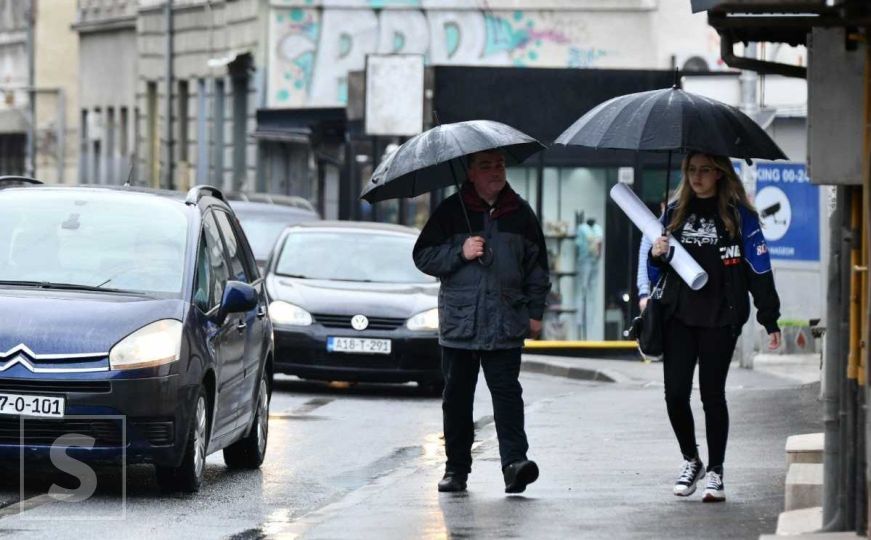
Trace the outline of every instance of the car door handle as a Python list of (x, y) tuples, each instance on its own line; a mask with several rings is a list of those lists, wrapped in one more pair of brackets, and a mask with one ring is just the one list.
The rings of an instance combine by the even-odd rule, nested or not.
[(265, 307), (261, 306), (257, 309), (256, 315), (258, 318), (262, 318), (266, 315), (267, 311)]
[(242, 331), (247, 327), (247, 322), (244, 320), (240, 320), (235, 326), (237, 330), (241, 332)]

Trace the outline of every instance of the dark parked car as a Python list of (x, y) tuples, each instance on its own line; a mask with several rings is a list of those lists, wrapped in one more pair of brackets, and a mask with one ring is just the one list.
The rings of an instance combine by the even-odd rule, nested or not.
[(19, 452), (30, 458), (44, 458), (60, 436), (82, 436), (93, 443), (68, 447), (67, 454), (83, 461), (153, 462), (159, 485), (166, 490), (196, 491), (201, 483), (206, 455), (221, 449), (229, 468), (259, 468), (267, 446), (269, 401), (273, 369), (273, 343), (264, 287), (246, 240), (232, 212), (217, 189), (201, 186), (184, 193), (123, 187), (115, 188), (33, 186), (3, 189), (0, 194), (0, 460), (17, 463)]
[(319, 214), (308, 201), (300, 197), (255, 193), (233, 193), (228, 196), (228, 200), (241, 224), (250, 244), (259, 268), (263, 269), (271, 251), (282, 230), (287, 226), (320, 219)]
[(276, 346), (276, 371), (310, 379), (375, 382), (416, 382), (433, 391), (440, 391), (442, 380), (438, 342), (437, 281), (417, 270), (412, 259), (412, 249), (419, 231), (406, 227), (374, 223), (321, 221), (287, 228), (280, 237), (267, 266), (267, 289), (270, 299), (269, 313), (274, 326)]

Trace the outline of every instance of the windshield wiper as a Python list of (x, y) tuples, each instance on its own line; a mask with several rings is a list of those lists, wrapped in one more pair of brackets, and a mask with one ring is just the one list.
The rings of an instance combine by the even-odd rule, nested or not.
[(286, 277), (302, 279), (315, 279), (311, 277), (299, 274), (289, 274), (276, 272), (276, 275), (283, 276), (281, 277)]
[(65, 283), (44, 281), (10, 280), (0, 280), (0, 285), (22, 286), (47, 289), (68, 290), (75, 290), (101, 292), (107, 292), (131, 294), (144, 296), (144, 293), (133, 291), (80, 284)]

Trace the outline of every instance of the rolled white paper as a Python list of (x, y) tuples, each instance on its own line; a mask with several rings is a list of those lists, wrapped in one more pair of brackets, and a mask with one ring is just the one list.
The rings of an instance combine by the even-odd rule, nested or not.
[[(611, 198), (624, 212), (641, 232), (652, 242), (661, 236), (663, 231), (663, 225), (626, 184), (618, 183), (610, 191)], [(669, 234), (669, 244), (673, 250), (673, 255), (669, 264), (688, 285), (693, 290), (700, 290), (706, 283), (708, 278), (707, 274), (674, 237)]]

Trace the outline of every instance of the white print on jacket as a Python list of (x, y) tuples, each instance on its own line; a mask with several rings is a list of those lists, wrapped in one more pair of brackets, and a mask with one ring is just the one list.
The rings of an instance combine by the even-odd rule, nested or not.
[(699, 246), (712, 245), (716, 245), (718, 238), (716, 227), (713, 218), (699, 218), (696, 214), (691, 214), (687, 219), (683, 227), (681, 242), (684, 244), (691, 244)]

